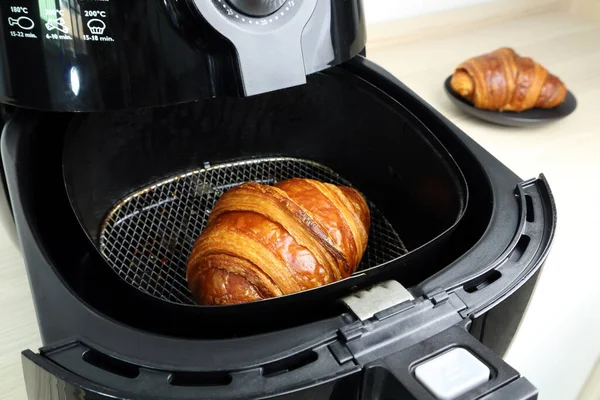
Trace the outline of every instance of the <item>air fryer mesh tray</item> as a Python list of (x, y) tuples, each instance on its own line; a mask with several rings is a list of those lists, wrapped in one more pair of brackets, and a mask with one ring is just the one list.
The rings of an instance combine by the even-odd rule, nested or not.
[[(187, 259), (196, 240), (205, 226), (209, 215), (219, 197), (228, 189), (245, 182), (252, 181), (268, 184), (295, 177), (315, 179), (339, 185), (351, 184), (329, 168), (311, 161), (291, 158), (262, 158), (212, 166), (207, 165), (201, 169), (177, 176), (141, 190), (119, 202), (109, 213), (101, 228), (100, 237), (100, 250), (110, 266), (120, 277), (137, 289), (164, 300), (182, 304), (196, 304), (188, 288), (185, 275)], [(407, 253), (405, 246), (391, 225), (373, 204), (369, 202), (372, 220), (368, 246), (359, 268), (365, 269), (379, 265)]]

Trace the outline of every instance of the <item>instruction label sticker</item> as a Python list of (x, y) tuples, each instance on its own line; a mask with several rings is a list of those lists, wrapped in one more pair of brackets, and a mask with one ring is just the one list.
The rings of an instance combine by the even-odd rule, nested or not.
[(73, 38), (70, 34), (70, 30), (69, 25), (65, 19), (65, 14), (64, 10), (52, 8), (48, 8), (50, 9), (46, 9), (46, 20), (45, 27), (46, 31), (45, 36), (47, 39), (64, 40), (73, 40)]
[(111, 42), (115, 42), (111, 36), (107, 34), (107, 22), (108, 12), (104, 10), (92, 9), (87, 10), (83, 10), (83, 15), (85, 20), (85, 24), (87, 29), (87, 33), (83, 35), (83, 39), (86, 41)]
[(37, 35), (32, 31), (36, 25), (32, 15), (30, 15), (29, 7), (15, 5), (11, 5), (8, 9), (9, 11), (7, 20), (9, 29), (9, 35), (14, 38), (33, 39), (37, 39)]

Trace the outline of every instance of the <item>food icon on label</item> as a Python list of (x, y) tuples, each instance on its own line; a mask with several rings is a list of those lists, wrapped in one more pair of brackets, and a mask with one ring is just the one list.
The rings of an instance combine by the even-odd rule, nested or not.
[(47, 23), (45, 25), (48, 31), (57, 30), (66, 34), (70, 31), (69, 30), (65, 23), (65, 20), (62, 18), (50, 18), (52, 19), (48, 19)]
[(102, 35), (106, 29), (106, 25), (102, 20), (98, 19), (92, 19), (88, 21), (87, 25), (91, 33), (94, 34)]
[(9, 17), (8, 20), (9, 26), (15, 26), (15, 25), (22, 29), (27, 30), (32, 30), (35, 25), (34, 21), (30, 18), (25, 16), (21, 16), (18, 18), (13, 18)]

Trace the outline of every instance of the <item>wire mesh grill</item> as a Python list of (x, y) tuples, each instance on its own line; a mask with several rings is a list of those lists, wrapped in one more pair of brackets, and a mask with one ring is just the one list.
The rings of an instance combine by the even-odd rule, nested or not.
[[(352, 185), (329, 168), (311, 161), (289, 158), (265, 158), (210, 166), (171, 178), (141, 190), (123, 200), (110, 211), (101, 228), (100, 237), (100, 251), (112, 269), (123, 279), (137, 289), (164, 300), (182, 304), (196, 304), (188, 288), (185, 275), (187, 259), (217, 200), (226, 190), (245, 182), (252, 181), (268, 184), (295, 177), (310, 178), (339, 185)], [(373, 204), (369, 202), (372, 220), (368, 246), (358, 270), (376, 266), (408, 253), (400, 238), (391, 225)]]

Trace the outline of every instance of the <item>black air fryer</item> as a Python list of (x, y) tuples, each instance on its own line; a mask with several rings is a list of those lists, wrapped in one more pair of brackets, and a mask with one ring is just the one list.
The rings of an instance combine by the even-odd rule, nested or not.
[[(363, 399), (537, 399), (536, 388), (501, 359), (517, 328), (554, 235), (557, 211), (544, 177), (522, 180), (385, 70), (365, 59), (365, 23), (361, 0), (0, 0), (0, 98), (5, 125), (1, 137), (2, 160), (14, 217), (31, 286), (44, 348), (22, 352), (23, 369), (29, 399)], [(228, 306), (196, 305), (185, 282), (185, 262), (216, 200), (227, 189), (247, 181), (271, 183), (296, 176), (355, 186), (368, 199), (373, 219), (367, 251), (358, 270), (352, 277), (319, 288), (268, 300)]]

